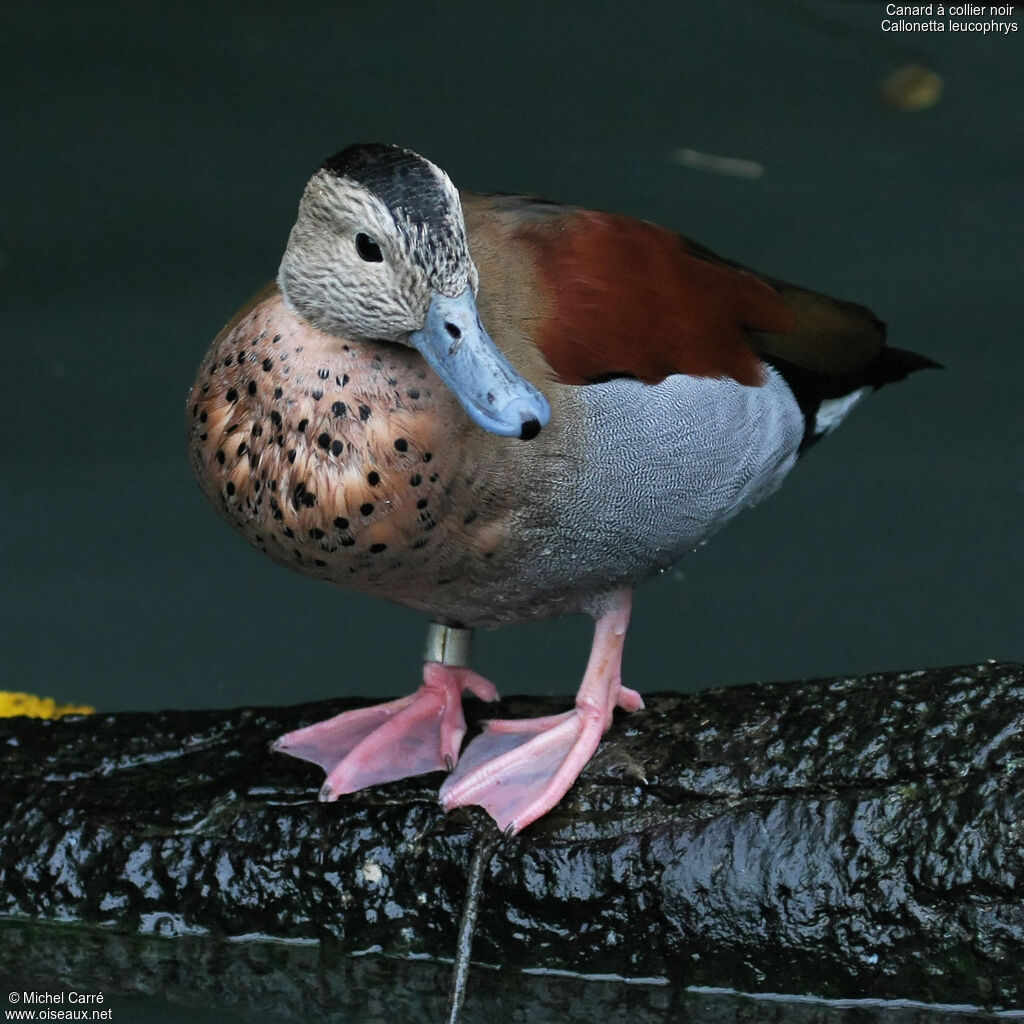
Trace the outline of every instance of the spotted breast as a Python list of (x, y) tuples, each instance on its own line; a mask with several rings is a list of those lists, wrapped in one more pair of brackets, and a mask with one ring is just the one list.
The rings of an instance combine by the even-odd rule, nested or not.
[[(288, 733), (274, 748), (322, 766), (324, 800), (403, 776), (447, 768), (452, 772), (440, 792), (445, 808), (478, 803), (507, 831), (524, 828), (556, 806), (590, 758), (617, 709), (637, 710), (642, 698), (621, 684), (621, 661), (633, 586), (697, 547), (725, 522), (775, 489), (797, 462), (867, 394), (933, 362), (887, 345), (884, 325), (865, 308), (761, 275), (657, 225), (524, 197), (460, 195), (443, 170), (410, 150), (374, 144), (350, 147), (325, 162), (306, 186), (276, 282), (254, 296), (219, 334), (201, 365), (188, 405), (191, 459), (201, 487), (222, 515), (259, 549), (294, 570), (423, 611), (433, 619), (432, 642), (416, 693)], [(583, 611), (596, 619), (592, 653), (573, 709), (550, 719), (491, 722), (463, 753), (462, 691), (493, 700), (498, 691), (467, 666), (468, 629)]]

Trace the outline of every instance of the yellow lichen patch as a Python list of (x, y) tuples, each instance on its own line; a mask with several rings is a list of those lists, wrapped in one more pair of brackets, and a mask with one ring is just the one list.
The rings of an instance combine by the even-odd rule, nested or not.
[(96, 708), (90, 706), (69, 704), (58, 704), (51, 698), (42, 698), (30, 694), (18, 692), (0, 691), (0, 717), (28, 716), (29, 717), (54, 719), (70, 714), (93, 714)]
[(921, 65), (914, 64), (899, 67), (890, 73), (881, 83), (880, 92), (883, 103), (892, 110), (903, 112), (914, 112), (924, 110), (934, 106), (941, 99), (944, 83), (942, 77), (930, 69)]

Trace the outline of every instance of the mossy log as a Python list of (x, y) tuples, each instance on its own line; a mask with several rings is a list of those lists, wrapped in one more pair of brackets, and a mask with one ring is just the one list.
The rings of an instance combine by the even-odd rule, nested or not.
[[(669, 979), (674, 985), (1010, 1007), (1024, 1007), (1024, 666), (986, 665), (649, 696), (646, 711), (619, 717), (579, 782), (555, 812), (499, 847), (486, 873), (473, 959), (506, 966)], [(4, 785), (0, 797), (0, 919), (38, 936), (40, 923), (72, 922), (124, 936), (202, 936), (324, 940), (334, 951), (451, 957), (470, 858), (487, 819), (475, 808), (444, 816), (435, 801), (440, 774), (388, 785), (322, 805), (316, 800), (322, 774), (312, 766), (267, 752), (277, 734), (363, 702), (334, 701), (288, 708), (94, 715), (47, 721), (18, 718), (0, 722)], [(567, 701), (512, 698), (497, 708), (501, 716), (553, 713)], [(495, 708), (467, 701), (471, 727)]]

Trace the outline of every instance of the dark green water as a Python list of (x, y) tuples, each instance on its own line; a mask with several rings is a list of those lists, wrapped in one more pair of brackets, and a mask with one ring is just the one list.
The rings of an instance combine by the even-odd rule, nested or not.
[[(714, 4), (482, 3), (51, 3), (10, 7), (0, 16), (0, 151), (3, 170), (0, 350), (6, 382), (0, 491), (3, 601), (0, 685), (115, 709), (278, 703), (349, 693), (402, 693), (417, 682), (424, 622), (416, 615), (302, 579), (266, 561), (223, 526), (195, 489), (184, 454), (184, 397), (200, 359), (217, 329), (256, 286), (273, 276), (304, 181), (322, 158), (354, 140), (396, 141), (429, 155), (466, 188), (527, 191), (659, 221), (772, 274), (871, 305), (889, 324), (893, 344), (927, 353), (948, 367), (880, 393), (805, 461), (776, 497), (733, 523), (704, 551), (639, 592), (627, 650), (628, 684), (649, 691), (1024, 656), (1024, 482), (1020, 273), (1024, 223), (1024, 31), (1007, 37), (882, 32), (880, 2), (717, 0)], [(583, 620), (522, 627), (477, 638), (477, 667), (508, 692), (574, 693), (590, 640)], [(933, 109), (906, 115), (884, 110), (875, 93), (885, 74), (916, 61), (942, 74), (946, 91)], [(689, 168), (674, 158), (679, 147), (759, 162), (758, 179)]]
[[(26, 1007), (26, 992), (66, 993), (62, 1009), (72, 1008), (70, 993), (104, 994), (103, 1006), (112, 1010), (111, 1020), (137, 1024), (175, 1024), (179, 1021), (230, 1024), (259, 1020), (298, 1024), (313, 1020), (332, 1024), (395, 1021), (405, 1024), (439, 1024), (446, 1019), (450, 966), (431, 962), (389, 960), (374, 956), (340, 957), (328, 947), (302, 944), (220, 943), (207, 937), (127, 938), (97, 932), (77, 937), (75, 928), (6, 926), (0, 934), (18, 962), (18, 981), (0, 968), (0, 997), (6, 1006)], [(502, 1018), (517, 1024), (609, 1021), (636, 1024), (975, 1024), (1024, 1019), (1024, 1012), (980, 1013), (964, 1007), (854, 1000), (833, 1001), (765, 996), (756, 998), (721, 989), (676, 990), (654, 979), (586, 978), (560, 973), (518, 972), (478, 966), (472, 972), (460, 1024), (486, 1024)], [(63, 983), (54, 985), (51, 963), (58, 964)]]

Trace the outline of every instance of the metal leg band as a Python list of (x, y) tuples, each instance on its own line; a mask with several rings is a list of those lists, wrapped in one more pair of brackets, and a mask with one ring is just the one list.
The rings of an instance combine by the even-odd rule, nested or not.
[(424, 656), (424, 660), (454, 667), (465, 667), (469, 665), (472, 634), (472, 629), (445, 626), (432, 621), (428, 626)]

